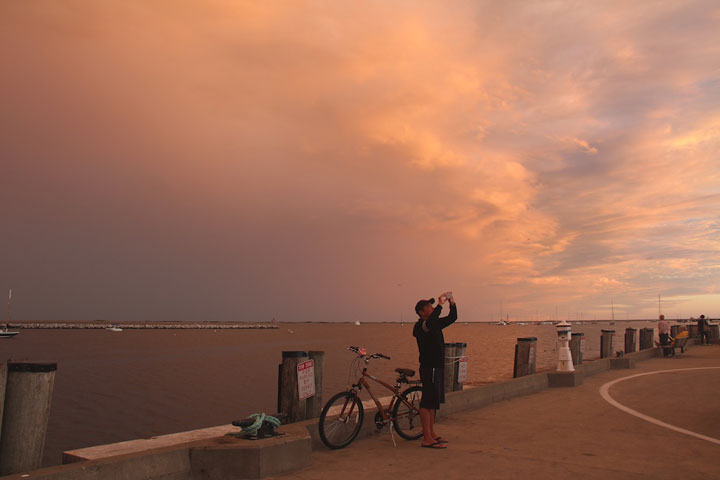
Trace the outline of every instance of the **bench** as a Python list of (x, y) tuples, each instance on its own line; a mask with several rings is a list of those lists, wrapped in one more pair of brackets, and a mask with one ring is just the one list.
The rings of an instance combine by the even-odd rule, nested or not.
[(675, 337), (669, 345), (662, 346), (664, 355), (665, 354), (675, 355), (675, 350), (679, 347), (681, 351), (681, 354), (684, 353), (684, 348), (689, 338), (689, 335), (687, 331), (682, 331)]

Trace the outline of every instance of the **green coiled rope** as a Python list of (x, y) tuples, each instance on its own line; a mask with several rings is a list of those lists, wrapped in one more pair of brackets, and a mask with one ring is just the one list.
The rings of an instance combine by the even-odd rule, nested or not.
[(255, 420), (250, 426), (246, 427), (242, 427), (242, 432), (251, 435), (255, 435), (262, 425), (263, 421), (267, 421), (276, 427), (277, 429), (281, 424), (280, 420), (275, 417), (268, 415), (264, 413), (257, 413), (249, 416), (249, 418), (255, 418)]

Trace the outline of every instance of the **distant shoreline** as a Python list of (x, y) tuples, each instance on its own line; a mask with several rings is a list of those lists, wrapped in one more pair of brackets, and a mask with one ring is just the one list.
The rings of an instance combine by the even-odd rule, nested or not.
[[(60, 329), (83, 329), (100, 330), (115, 327), (125, 330), (162, 329), (176, 329), (187, 330), (192, 329), (205, 330), (279, 329), (281, 325), (322, 324), (354, 324), (350, 321), (278, 322), (190, 322), (151, 321), (145, 322), (114, 322), (107, 320), (93, 320), (89, 321), (16, 321), (8, 323), (10, 328), (25, 329), (55, 330)], [(570, 323), (576, 325), (604, 324), (613, 325), (617, 323), (644, 322), (657, 322), (652, 319), (608, 320), (571, 320)], [(556, 325), (557, 321), (519, 322), (510, 322), (503, 326), (527, 326)], [(407, 322), (389, 321), (365, 322), (364, 325), (371, 324), (413, 324), (414, 320)], [(459, 322), (463, 324), (484, 325), (497, 325), (496, 322), (479, 321)], [(672, 320), (668, 321), (683, 323), (689, 321), (685, 319)]]
[(205, 330), (234, 329), (279, 329), (278, 325), (274, 323), (251, 324), (247, 323), (215, 322), (202, 323), (196, 322), (123, 322), (89, 321), (85, 322), (75, 321), (73, 322), (10, 322), (8, 327), (19, 329), (75, 329), (102, 330), (114, 327), (125, 330), (160, 329), (201, 329)]

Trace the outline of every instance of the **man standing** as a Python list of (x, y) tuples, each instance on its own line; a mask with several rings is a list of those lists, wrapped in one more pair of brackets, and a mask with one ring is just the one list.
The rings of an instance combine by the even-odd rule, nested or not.
[(701, 344), (710, 344), (709, 337), (709, 325), (704, 315), (700, 315), (697, 324), (698, 334), (701, 340)]
[[(433, 308), (434, 299), (418, 301), (415, 307), (415, 311), (419, 318), (414, 327), (413, 334), (418, 344), (420, 367), (420, 376), (422, 383), (422, 398), (420, 404), (420, 414), (424, 435), (421, 446), (428, 448), (446, 448), (447, 440), (436, 434), (434, 430), (434, 419), (436, 411), (445, 400), (444, 377), (444, 338), (442, 330), (457, 320), (457, 311), (455, 302), (451, 292), (446, 292), (438, 297), (438, 305)], [(446, 317), (440, 318), (442, 307), (447, 300), (450, 304), (450, 312)]]

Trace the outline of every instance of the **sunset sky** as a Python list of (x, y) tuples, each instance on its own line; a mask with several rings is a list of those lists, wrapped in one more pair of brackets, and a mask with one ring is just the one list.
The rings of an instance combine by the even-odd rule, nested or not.
[(6, 0), (0, 3), (0, 188), (0, 292), (12, 288), (14, 320), (90, 320), (389, 321), (412, 320), (415, 301), (453, 289), (463, 321), (529, 320), (555, 318), (609, 318), (612, 301), (616, 318), (656, 318), (659, 294), (666, 316), (720, 316), (720, 5), (715, 1), (448, 1), (314, 1), (268, 2), (227, 0), (83, 1)]

